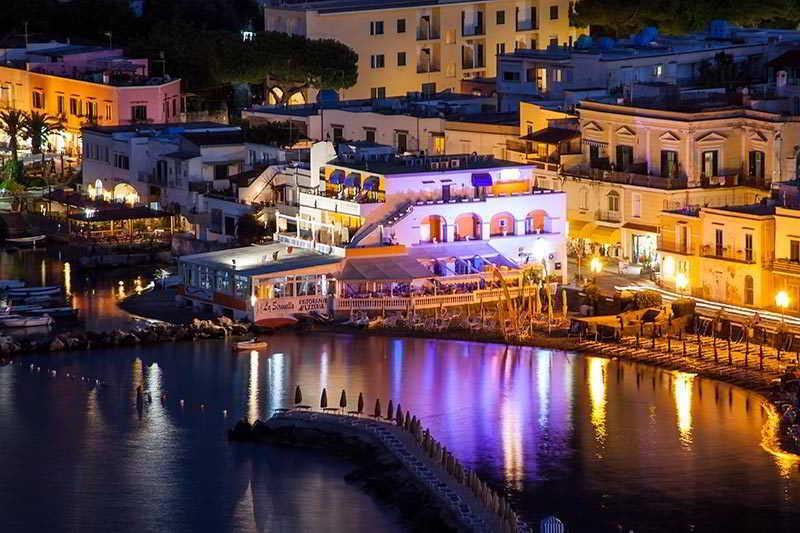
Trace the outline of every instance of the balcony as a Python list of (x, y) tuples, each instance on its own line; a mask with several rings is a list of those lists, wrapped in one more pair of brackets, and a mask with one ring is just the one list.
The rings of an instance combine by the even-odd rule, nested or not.
[(706, 258), (737, 262), (744, 264), (756, 264), (756, 257), (753, 250), (735, 249), (728, 247), (718, 247), (714, 245), (704, 245), (701, 250), (701, 255)]
[(688, 187), (688, 180), (684, 177), (678, 177), (670, 178), (633, 172), (624, 172), (609, 170), (598, 168), (592, 168), (587, 165), (580, 165), (565, 170), (564, 174), (571, 177), (595, 180), (612, 183), (624, 184), (666, 190), (671, 190), (684, 189)]
[(622, 220), (621, 212), (617, 210), (618, 211), (606, 210), (597, 210), (595, 213), (595, 220), (604, 222), (615, 223), (620, 223)]
[(462, 61), (462, 70), (481, 69), (485, 68), (485, 62), (483, 58), (473, 59), (464, 58)]
[(777, 259), (773, 262), (772, 269), (774, 273), (787, 274), (789, 275), (800, 276), (800, 261), (785, 258), (783, 259)]
[(657, 246), (657, 251), (663, 252), (687, 256), (694, 255), (695, 253), (695, 248), (685, 243), (679, 243), (668, 241), (664, 241), (663, 239), (659, 238)]
[(436, 73), (441, 72), (441, 67), (437, 64), (434, 63), (430, 64), (417, 64), (417, 74), (426, 73)]
[(424, 26), (417, 29), (416, 37), (417, 41), (423, 41), (436, 40), (440, 39), (440, 32), (438, 28), (429, 28)]
[(537, 30), (539, 29), (537, 21), (533, 20), (516, 20), (516, 31), (521, 32)]

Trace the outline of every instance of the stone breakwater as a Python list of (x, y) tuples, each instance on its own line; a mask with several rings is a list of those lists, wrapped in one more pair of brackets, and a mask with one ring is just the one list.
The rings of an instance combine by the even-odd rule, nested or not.
[(243, 442), (259, 442), (313, 448), (345, 456), (357, 466), (356, 470), (347, 476), (348, 480), (361, 486), (366, 492), (398, 509), (412, 530), (444, 531), (495, 532), (509, 533), (529, 532), (530, 528), (518, 518), (505, 498), (495, 492), (472, 471), (463, 466), (447, 448), (433, 438), (416, 417), (401, 416), (398, 405), (398, 417), (392, 420), (296, 410), (276, 414), (265, 422), (257, 421), (253, 424), (241, 420), (229, 433), (229, 440)]
[(73, 351), (120, 346), (133, 346), (141, 344), (149, 344), (198, 340), (203, 339), (223, 339), (229, 337), (241, 337), (255, 332), (254, 326), (246, 322), (237, 322), (225, 317), (220, 317), (213, 320), (202, 320), (196, 319), (184, 326), (161, 322), (157, 322), (126, 330), (119, 329), (102, 332), (87, 331), (83, 332), (61, 333), (48, 340), (24, 339), (16, 339), (6, 336), (0, 336), (0, 355), (5, 357), (32, 353)]

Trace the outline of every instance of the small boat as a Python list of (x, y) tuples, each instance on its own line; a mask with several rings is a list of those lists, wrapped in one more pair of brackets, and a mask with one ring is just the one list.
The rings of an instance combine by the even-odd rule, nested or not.
[(28, 313), (26, 314), (39, 316), (40, 315), (48, 315), (52, 317), (68, 317), (73, 316), (77, 314), (77, 310), (71, 307), (67, 306), (61, 307), (55, 307), (36, 309), (31, 310), (26, 312)]
[(0, 316), (2, 316), (1, 312), (2, 313), (13, 313), (28, 312), (38, 310), (44, 308), (40, 305), (32, 305), (15, 305), (7, 306), (0, 308)]
[(30, 304), (39, 303), (49, 302), (55, 298), (57, 298), (57, 295), (50, 295), (46, 294), (44, 295), (37, 295), (33, 296), (21, 297), (16, 298), (16, 300), (20, 300), (26, 304)]
[(26, 287), (14, 289), (10, 289), (7, 291), (9, 296), (14, 297), (23, 297), (47, 295), (52, 295), (60, 293), (62, 289), (60, 286), (43, 286), (41, 287)]
[(42, 326), (49, 326), (53, 324), (54, 320), (48, 314), (40, 317), (6, 317), (0, 320), (0, 327), (13, 328), (24, 328)]
[(46, 235), (42, 234), (41, 235), (13, 238), (5, 238), (6, 242), (17, 244), (36, 244), (34, 243), (47, 239)]
[(255, 350), (264, 349), (268, 347), (268, 343), (263, 341), (258, 341), (257, 339), (253, 339), (249, 341), (242, 341), (234, 343), (234, 351), (240, 351)]
[(20, 280), (0, 280), (0, 289), (4, 290), (9, 289), (19, 289), (25, 287), (25, 282)]

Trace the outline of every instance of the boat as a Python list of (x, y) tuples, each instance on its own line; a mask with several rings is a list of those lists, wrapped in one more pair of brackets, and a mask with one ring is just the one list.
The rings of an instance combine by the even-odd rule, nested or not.
[(268, 347), (268, 343), (263, 341), (259, 341), (256, 339), (251, 339), (253, 340), (236, 342), (234, 345), (234, 351), (240, 351), (255, 350), (264, 349)]
[(11, 289), (19, 289), (25, 287), (25, 282), (21, 280), (0, 280), (0, 289), (4, 290)]
[(52, 295), (60, 293), (62, 289), (60, 286), (43, 286), (39, 287), (27, 287), (12, 289), (8, 289), (7, 294), (12, 297), (23, 297), (47, 295)]
[[(40, 305), (12, 305), (0, 308), (0, 313), (12, 313), (28, 312), (38, 310), (44, 307)], [(0, 317), (4, 315), (0, 314)]]
[(27, 304), (50, 302), (52, 300), (58, 297), (55, 295), (46, 294), (42, 295), (38, 295), (22, 297), (15, 298), (18, 300), (20, 300)]
[(34, 244), (38, 242), (47, 238), (47, 236), (43, 234), (39, 235), (26, 237), (8, 238), (4, 239), (7, 242), (18, 244)]
[(54, 320), (48, 314), (40, 317), (26, 317), (22, 316), (16, 317), (5, 317), (0, 320), (0, 327), (13, 328), (24, 328), (42, 326), (49, 326), (53, 324)]
[(26, 312), (26, 314), (38, 316), (43, 315), (48, 315), (52, 317), (66, 317), (75, 316), (78, 310), (68, 306), (64, 306), (62, 307), (55, 307), (36, 309), (31, 310)]

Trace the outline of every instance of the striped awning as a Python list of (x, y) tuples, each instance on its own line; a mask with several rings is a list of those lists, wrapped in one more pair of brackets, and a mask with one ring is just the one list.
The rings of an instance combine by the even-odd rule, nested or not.
[(350, 172), (347, 176), (344, 181), (344, 187), (361, 187), (361, 175), (354, 172)]
[(492, 186), (493, 182), (491, 174), (487, 173), (472, 173), (471, 180), (472, 186), (479, 187), (488, 186)]
[(368, 191), (378, 191), (380, 187), (380, 178), (373, 175), (366, 178), (363, 184), (363, 188)]
[(343, 183), (345, 178), (345, 171), (338, 169), (333, 171), (330, 175), (328, 179), (329, 183), (339, 185)]

